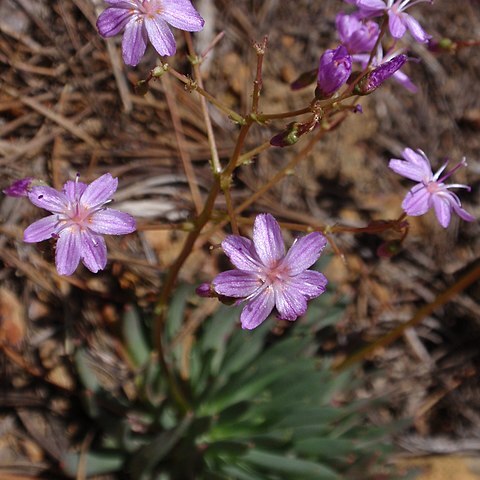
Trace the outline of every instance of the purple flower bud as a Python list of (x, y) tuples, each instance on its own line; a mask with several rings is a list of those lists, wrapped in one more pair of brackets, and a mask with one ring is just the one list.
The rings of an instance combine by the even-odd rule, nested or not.
[(316, 69), (301, 73), (299, 77), (293, 82), (290, 84), (290, 88), (295, 91), (295, 90), (299, 90), (308, 86), (314, 83), (317, 77), (317, 73), (318, 71), (319, 70)]
[(3, 190), (3, 193), (8, 196), (15, 197), (25, 197), (27, 196), (34, 178), (32, 177), (27, 177), (22, 179), (17, 180), (8, 187)]
[(355, 93), (361, 95), (365, 95), (369, 94), (375, 90), (385, 81), (396, 73), (407, 61), (407, 56), (404, 54), (400, 54), (389, 61), (380, 65), (363, 77), (355, 87)]
[(300, 137), (314, 129), (318, 122), (316, 118), (312, 119), (314, 120), (308, 122), (302, 123), (296, 122), (292, 122), (287, 125), (286, 129), (271, 138), (270, 143), (272, 146), (281, 147), (285, 147), (290, 146), (297, 143)]
[(197, 295), (204, 298), (208, 298), (215, 297), (217, 296), (213, 289), (211, 284), (209, 283), (203, 283), (197, 287), (195, 291)]
[(333, 50), (326, 50), (320, 59), (317, 80), (317, 95), (321, 98), (328, 98), (342, 86), (347, 82), (352, 70), (352, 60), (346, 48), (342, 45)]

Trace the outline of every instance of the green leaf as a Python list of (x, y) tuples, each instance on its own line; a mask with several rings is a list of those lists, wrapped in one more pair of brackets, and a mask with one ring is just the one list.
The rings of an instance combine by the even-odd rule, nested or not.
[(309, 480), (341, 480), (340, 476), (333, 470), (323, 465), (316, 462), (301, 459), (290, 456), (260, 450), (253, 448), (243, 458), (244, 461), (271, 471), (280, 471), (284, 477), (291, 477), (296, 479)]
[(142, 366), (149, 360), (151, 349), (145, 335), (143, 324), (138, 311), (135, 306), (128, 305), (122, 319), (122, 333), (128, 351), (132, 360), (137, 368)]
[(351, 454), (357, 451), (357, 446), (355, 441), (351, 439), (338, 439), (327, 437), (323, 438), (312, 438), (300, 439), (294, 443), (294, 449), (299, 454), (311, 457), (321, 458), (329, 460), (330, 459), (346, 457)]
[(71, 476), (76, 478), (79, 467), (80, 460), (84, 466), (86, 475), (91, 476), (115, 472), (122, 469), (124, 464), (125, 456), (121, 451), (115, 452), (87, 452), (86, 454), (72, 453), (67, 453), (63, 458), (61, 464), (64, 472)]
[(148, 444), (138, 450), (134, 455), (129, 463), (129, 470), (135, 479), (142, 480), (149, 480), (151, 477), (151, 472), (155, 467), (173, 448), (180, 440), (190, 425), (193, 420), (193, 416), (187, 415), (174, 429), (161, 432)]

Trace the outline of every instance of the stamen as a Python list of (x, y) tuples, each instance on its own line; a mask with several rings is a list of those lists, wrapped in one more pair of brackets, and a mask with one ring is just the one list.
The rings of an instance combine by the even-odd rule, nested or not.
[(466, 159), (464, 156), (461, 161), (452, 169), (449, 171), (447, 171), (445, 175), (439, 180), (437, 181), (442, 182), (449, 177), (455, 172), (462, 167), (466, 167), (467, 166)]

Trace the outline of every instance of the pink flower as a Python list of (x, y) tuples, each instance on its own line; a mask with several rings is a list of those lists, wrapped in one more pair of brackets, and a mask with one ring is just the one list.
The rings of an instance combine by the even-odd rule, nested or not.
[(431, 36), (426, 33), (416, 19), (404, 11), (415, 4), (426, 2), (432, 3), (433, 0), (401, 0), (354, 0), (347, 3), (354, 3), (359, 9), (359, 13), (364, 16), (379, 16), (385, 13), (388, 15), (389, 25), (389, 29), (392, 36), (397, 39), (402, 38), (408, 29), (415, 40), (421, 43), (426, 43)]
[(133, 217), (126, 213), (105, 207), (118, 187), (118, 179), (106, 173), (88, 185), (78, 181), (67, 181), (60, 192), (48, 186), (33, 186), (28, 193), (28, 198), (35, 205), (51, 212), (53, 214), (35, 222), (24, 231), (24, 242), (34, 243), (53, 238), (57, 239), (56, 250), (56, 267), (59, 274), (64, 275), (70, 275), (74, 273), (80, 261), (90, 270), (95, 273), (105, 268), (107, 260), (106, 244), (102, 234), (123, 235), (135, 231), (136, 223)]
[(203, 28), (204, 21), (192, 5), (190, 0), (104, 0), (111, 6), (101, 13), (97, 21), (97, 27), (100, 34), (104, 37), (114, 36), (124, 30), (122, 45), (122, 51), (124, 62), (128, 65), (136, 66), (145, 52), (148, 39), (160, 56), (170, 56), (176, 53), (176, 46), (175, 39), (168, 25), (190, 32), (199, 31)]
[[(307, 269), (316, 262), (326, 244), (326, 239), (321, 233), (315, 232), (297, 239), (286, 255), (283, 238), (277, 221), (269, 214), (260, 214), (255, 219), (253, 231), (253, 241), (242, 236), (230, 235), (222, 242), (222, 248), (237, 269), (220, 273), (212, 282), (213, 289), (217, 295), (239, 299), (247, 302), (242, 311), (240, 319), (243, 329), (254, 329), (266, 319), (275, 307), (280, 319), (293, 321), (305, 313), (308, 301), (325, 292), (327, 280), (323, 274)], [(202, 286), (200, 293), (206, 293), (206, 287)]]
[(336, 26), (339, 37), (342, 43), (347, 49), (348, 53), (353, 56), (355, 54), (366, 52), (370, 52), (374, 47), (378, 37), (380, 29), (377, 23), (371, 20), (363, 21), (356, 14), (348, 15), (341, 12), (336, 17)]
[(446, 185), (442, 182), (449, 177), (458, 169), (466, 164), (465, 158), (451, 170), (447, 172), (440, 178), (447, 166), (448, 162), (443, 165), (434, 175), (429, 160), (422, 150), (414, 151), (407, 147), (403, 152), (404, 159), (390, 159), (389, 166), (392, 170), (405, 177), (418, 182), (409, 192), (402, 203), (402, 207), (407, 214), (413, 216), (419, 216), (425, 214), (429, 209), (433, 208), (441, 226), (447, 228), (450, 222), (452, 211), (464, 220), (470, 222), (476, 219), (461, 207), (461, 202), (457, 195), (448, 190), (452, 188), (464, 188), (470, 191), (470, 187), (463, 184), (452, 184)]

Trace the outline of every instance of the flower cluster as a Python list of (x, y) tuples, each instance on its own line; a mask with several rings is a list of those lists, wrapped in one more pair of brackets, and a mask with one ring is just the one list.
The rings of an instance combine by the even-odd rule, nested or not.
[(50, 211), (52, 214), (33, 223), (24, 231), (24, 242), (34, 243), (53, 238), (57, 240), (56, 247), (56, 267), (59, 274), (64, 275), (70, 275), (74, 273), (80, 261), (91, 271), (95, 273), (105, 268), (107, 260), (107, 253), (106, 244), (102, 234), (121, 235), (130, 233), (136, 230), (136, 223), (133, 217), (126, 213), (105, 207), (110, 201), (117, 188), (119, 180), (106, 173), (88, 185), (79, 181), (67, 181), (60, 192), (48, 186), (32, 185), (32, 179), (28, 178), (16, 182), (4, 191), (9, 196), (26, 196), (36, 206)]
[(443, 174), (449, 162), (445, 163), (434, 175), (429, 160), (423, 151), (406, 148), (403, 152), (403, 159), (391, 159), (388, 166), (397, 173), (407, 178), (418, 182), (408, 193), (401, 205), (407, 215), (418, 216), (425, 214), (432, 207), (441, 226), (447, 228), (450, 222), (452, 211), (464, 220), (470, 222), (476, 219), (461, 207), (461, 202), (457, 195), (449, 190), (453, 188), (463, 188), (470, 191), (470, 186), (462, 184), (447, 184), (443, 182), (462, 166), (466, 166), (465, 158), (451, 170)]
[(190, 32), (200, 31), (204, 25), (204, 21), (192, 5), (189, 0), (104, 0), (110, 5), (99, 17), (97, 21), (97, 27), (100, 34), (104, 37), (114, 36), (124, 30), (122, 45), (122, 52), (124, 61), (127, 65), (136, 66), (145, 52), (148, 39), (160, 56), (170, 56), (176, 53), (176, 46), (175, 39), (168, 25)]
[(255, 219), (253, 231), (253, 241), (245, 237), (234, 235), (227, 236), (222, 243), (222, 248), (237, 269), (219, 273), (210, 286), (203, 284), (196, 292), (203, 296), (219, 296), (232, 298), (247, 302), (242, 311), (240, 319), (243, 329), (253, 329), (260, 325), (276, 307), (280, 319), (293, 321), (305, 313), (308, 301), (322, 294), (326, 290), (327, 280), (323, 274), (309, 269), (318, 259), (326, 244), (326, 239), (320, 232), (314, 232), (296, 240), (287, 254), (279, 225), (271, 214), (260, 214)]

